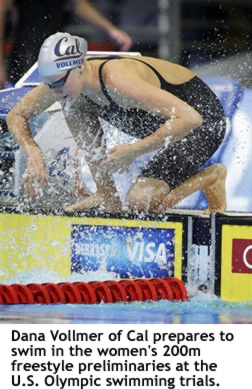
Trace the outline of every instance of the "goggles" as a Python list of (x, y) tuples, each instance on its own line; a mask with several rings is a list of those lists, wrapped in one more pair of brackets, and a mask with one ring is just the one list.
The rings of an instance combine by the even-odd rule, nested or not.
[(72, 69), (69, 69), (64, 77), (63, 77), (56, 81), (52, 83), (48, 83), (46, 81), (45, 83), (50, 89), (61, 88), (64, 86), (67, 80)]

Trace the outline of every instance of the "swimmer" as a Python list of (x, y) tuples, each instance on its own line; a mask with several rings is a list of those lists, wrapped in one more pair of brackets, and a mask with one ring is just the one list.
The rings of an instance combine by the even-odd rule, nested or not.
[[(40, 50), (38, 60), (38, 69), (43, 82), (23, 97), (7, 116), (8, 128), (28, 155), (26, 171), (21, 183), (27, 195), (35, 196), (40, 188), (44, 187), (47, 181), (47, 171), (43, 153), (32, 137), (28, 121), (45, 110), (56, 101), (61, 101), (66, 121), (78, 146), (84, 150), (85, 157), (97, 186), (97, 192), (87, 198), (66, 207), (67, 212), (99, 208), (109, 211), (120, 211), (121, 202), (115, 186), (112, 174), (122, 172), (138, 157), (151, 151), (157, 152), (142, 170), (139, 176), (131, 186), (126, 197), (128, 207), (134, 211), (156, 212), (163, 213), (191, 194), (199, 190), (203, 190), (209, 203), (205, 213), (224, 212), (226, 208), (226, 195), (225, 191), (226, 169), (224, 165), (218, 163), (203, 169), (202, 167), (211, 157), (222, 143), (225, 133), (226, 121), (223, 109), (218, 99), (205, 83), (187, 68), (157, 58), (124, 56), (106, 57), (94, 57), (86, 56), (87, 42), (82, 38), (63, 33), (56, 33), (45, 40)], [(137, 138), (138, 142), (131, 144), (120, 144), (106, 151), (99, 117), (126, 133)]]

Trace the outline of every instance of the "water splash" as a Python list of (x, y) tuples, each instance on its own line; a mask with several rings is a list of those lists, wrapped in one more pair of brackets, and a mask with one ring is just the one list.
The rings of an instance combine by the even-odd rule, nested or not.
[(15, 283), (24, 285), (32, 283), (37, 283), (41, 284), (47, 282), (53, 283), (66, 282), (80, 282), (99, 281), (112, 280), (117, 281), (121, 278), (115, 273), (106, 271), (106, 264), (102, 263), (97, 271), (92, 271), (73, 273), (65, 277), (56, 272), (52, 270), (35, 268), (21, 272), (20, 272), (15, 276), (8, 276), (0, 283), (10, 285)]

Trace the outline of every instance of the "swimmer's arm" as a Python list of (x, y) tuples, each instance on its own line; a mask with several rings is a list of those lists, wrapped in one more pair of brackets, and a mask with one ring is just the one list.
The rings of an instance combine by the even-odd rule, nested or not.
[(24, 96), (14, 107), (9, 113), (6, 120), (8, 129), (11, 133), (16, 139), (19, 144), (24, 150), (29, 157), (36, 151), (40, 150), (38, 144), (34, 141), (29, 125), (29, 120), (34, 117), (38, 115), (44, 111), (52, 105), (56, 100), (49, 89), (46, 85), (42, 83)]
[(130, 36), (124, 31), (117, 28), (107, 19), (99, 12), (97, 10), (89, 1), (85, 0), (73, 0), (74, 9), (78, 16), (84, 20), (92, 24), (96, 27), (99, 28), (109, 34), (112, 39), (116, 41), (119, 46), (121, 47), (121, 51), (127, 51), (132, 45), (132, 40)]
[(33, 138), (29, 125), (29, 120), (38, 115), (51, 106), (56, 100), (53, 96), (49, 88), (44, 84), (41, 84), (24, 96), (10, 112), (7, 117), (7, 124), (9, 130), (26, 153), (28, 158), (25, 172), (21, 181), (20, 186), (25, 188), (25, 194), (28, 195), (32, 198), (40, 194), (40, 190), (44, 187), (48, 180), (47, 175), (47, 170), (43, 152)]
[(175, 96), (148, 83), (137, 74), (133, 73), (126, 73), (122, 78), (122, 74), (115, 71), (114, 73), (110, 72), (110, 76), (106, 78), (106, 85), (112, 90), (114, 89), (120, 95), (126, 97), (131, 107), (137, 107), (146, 111), (167, 119), (167, 121), (157, 131), (131, 146), (135, 150), (136, 156), (152, 151), (173, 143), (186, 136), (194, 129), (198, 127), (202, 124), (202, 117), (194, 108)]

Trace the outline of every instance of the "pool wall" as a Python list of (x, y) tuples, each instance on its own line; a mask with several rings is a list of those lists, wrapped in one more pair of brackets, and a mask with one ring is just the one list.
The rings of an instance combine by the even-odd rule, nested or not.
[(120, 278), (128, 278), (175, 277), (182, 280), (188, 285), (209, 293), (214, 293), (227, 301), (241, 301), (252, 300), (252, 214), (212, 214), (211, 218), (192, 213), (162, 215), (162, 219), (152, 215), (141, 217), (132, 214), (98, 215), (82, 214), (74, 217), (67, 214), (44, 214), (40, 211), (21, 213), (0, 208), (0, 237), (1, 241), (0, 278), (2, 282), (20, 272), (36, 269), (48, 269), (56, 272), (63, 277), (75, 273), (95, 272), (101, 268), (109, 274), (113, 273)]

